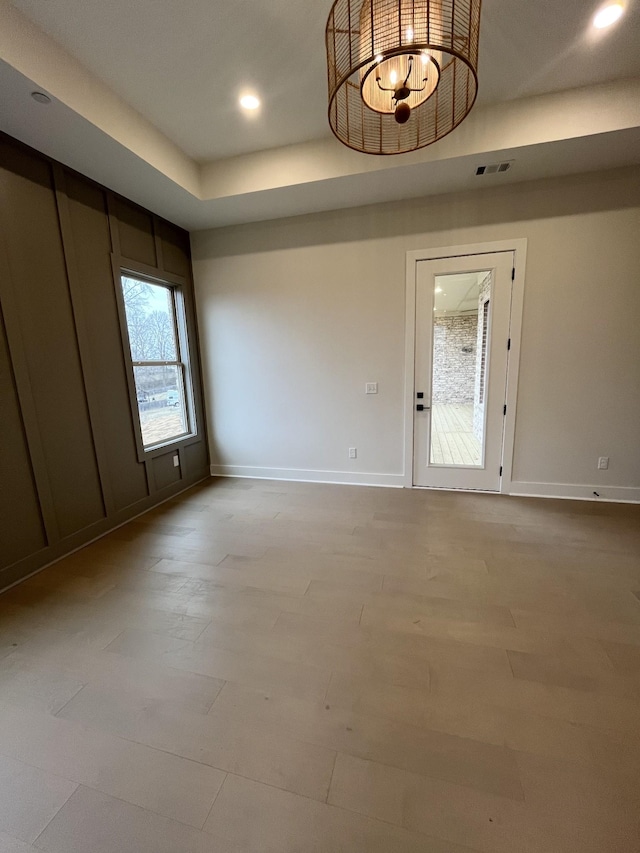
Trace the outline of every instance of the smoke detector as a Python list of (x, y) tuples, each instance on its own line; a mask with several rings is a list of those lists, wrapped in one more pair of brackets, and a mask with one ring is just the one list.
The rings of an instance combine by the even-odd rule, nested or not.
[(37, 103), (46, 105), (51, 103), (51, 98), (46, 94), (42, 92), (38, 91), (31, 92), (31, 96)]

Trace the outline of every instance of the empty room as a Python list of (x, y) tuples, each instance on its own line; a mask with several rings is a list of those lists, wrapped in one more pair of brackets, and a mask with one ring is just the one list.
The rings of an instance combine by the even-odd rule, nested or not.
[(0, 0), (0, 853), (636, 853), (640, 848), (640, 10), (637, 0), (515, 0), (259, 0), (231, 3), (197, 0)]

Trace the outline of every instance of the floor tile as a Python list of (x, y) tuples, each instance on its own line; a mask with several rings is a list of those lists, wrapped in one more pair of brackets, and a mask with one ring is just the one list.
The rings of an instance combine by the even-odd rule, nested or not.
[[(206, 714), (224, 684), (223, 680), (185, 671), (180, 671), (164, 665), (156, 655), (150, 656), (131, 657), (107, 651), (87, 651), (82, 648), (77, 649), (66, 638), (58, 645), (44, 646), (39, 642), (33, 644), (27, 643), (12, 655), (35, 678), (70, 678), (105, 691), (139, 707), (185, 710)], [(157, 637), (160, 642), (176, 642), (169, 638)]]
[(475, 702), (478, 708), (492, 706), (520, 711), (524, 713), (531, 711), (575, 724), (589, 726), (606, 731), (614, 730), (627, 737), (639, 740), (638, 720), (640, 713), (640, 702), (629, 698), (579, 690), (558, 685), (452, 669), (446, 671), (442, 669), (432, 670), (432, 695), (450, 702), (465, 701)]
[[(442, 840), (465, 845), (472, 845), (479, 850), (508, 852), (513, 849), (513, 831), (518, 825), (523, 826), (529, 818), (525, 803), (485, 794), (469, 788), (427, 778), (369, 761), (338, 755), (328, 802), (402, 827), (414, 829)], [(538, 850), (543, 853), (544, 849), (518, 845), (518, 850)]]
[(0, 659), (0, 697), (28, 708), (39, 709), (54, 713), (65, 705), (83, 687), (84, 682), (64, 675), (52, 669), (32, 665), (31, 661), (19, 653), (14, 652)]
[(0, 753), (46, 772), (59, 775), (188, 824), (201, 827), (224, 779), (224, 772), (162, 751), (126, 741), (103, 732), (91, 721), (83, 725), (43, 714), (29, 713), (4, 703), (0, 707)]
[(214, 647), (200, 647), (168, 652), (162, 657), (165, 664), (180, 670), (258, 687), (306, 699), (319, 700), (324, 697), (330, 676), (330, 671), (300, 663), (286, 661), (258, 654), (231, 651)]
[(280, 726), (299, 739), (362, 758), (367, 758), (402, 769), (470, 786), (512, 798), (523, 798), (514, 761), (510, 751), (503, 747), (371, 715), (360, 714), (334, 706), (327, 702), (317, 703), (227, 684), (212, 707), (210, 714), (240, 720), (258, 720)]
[(622, 677), (608, 669), (603, 669), (598, 660), (591, 662), (568, 659), (561, 655), (553, 656), (509, 651), (508, 654), (513, 673), (515, 678), (591, 692), (600, 692), (640, 700), (640, 679), (635, 677)]
[(221, 839), (214, 838), (195, 829), (117, 799), (80, 786), (39, 837), (36, 849), (54, 853), (148, 853), (245, 853), (241, 849)]
[(6, 756), (0, 754), (0, 831), (25, 842), (33, 842), (74, 792), (78, 785), (57, 775), (48, 773)]
[(235, 720), (232, 716), (213, 713), (207, 716), (183, 712), (170, 712), (142, 707), (94, 689), (89, 686), (62, 710), (61, 716), (65, 719), (176, 755), (224, 771), (232, 772), (319, 800), (325, 800), (335, 759), (335, 752), (327, 747), (298, 739), (285, 728), (257, 720)]
[(3, 832), (0, 832), (0, 853), (33, 853), (37, 850), (32, 845), (12, 837)]
[(610, 643), (604, 642), (603, 646), (616, 671), (623, 673), (640, 674), (640, 645), (634, 645), (619, 643)]
[(384, 717), (418, 726), (424, 722), (428, 698), (428, 666), (425, 664), (426, 685), (421, 688), (411, 688), (390, 684), (383, 681), (363, 678), (339, 672), (333, 672), (324, 701), (328, 704), (365, 714)]
[(205, 825), (205, 831), (233, 842), (248, 853), (259, 850), (263, 853), (292, 853), (303, 850), (307, 853), (390, 853), (424, 853), (425, 849), (432, 853), (471, 853), (468, 848), (462, 849), (373, 820), (321, 803), (316, 802), (238, 777), (229, 775)]

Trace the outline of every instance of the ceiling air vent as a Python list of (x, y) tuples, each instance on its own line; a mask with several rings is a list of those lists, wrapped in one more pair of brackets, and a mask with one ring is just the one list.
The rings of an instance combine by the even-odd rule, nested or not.
[(476, 176), (486, 175), (507, 172), (511, 167), (511, 166), (514, 161), (506, 161), (499, 163), (478, 166), (476, 169)]

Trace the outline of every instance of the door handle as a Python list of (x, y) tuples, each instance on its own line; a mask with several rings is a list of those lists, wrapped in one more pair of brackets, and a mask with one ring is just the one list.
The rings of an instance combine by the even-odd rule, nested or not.
[(429, 410), (430, 408), (430, 406), (426, 406), (422, 404), (417, 404), (416, 406), (416, 410), (419, 411)]

